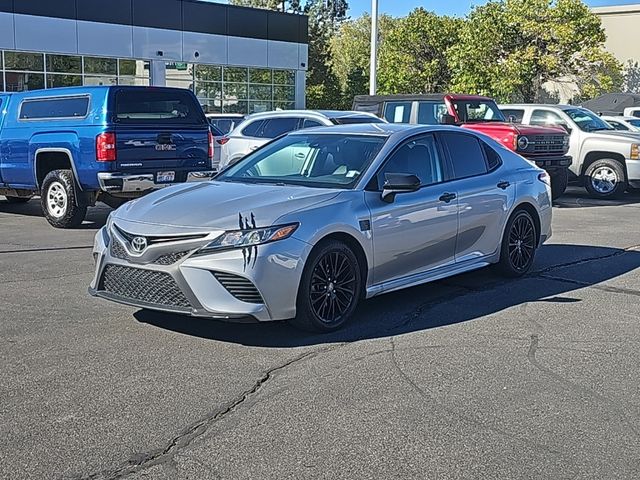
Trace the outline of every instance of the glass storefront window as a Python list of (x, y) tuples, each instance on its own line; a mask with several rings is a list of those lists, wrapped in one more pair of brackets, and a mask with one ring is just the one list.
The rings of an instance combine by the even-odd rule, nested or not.
[(258, 113), (273, 110), (272, 101), (249, 101), (249, 112), (250, 114), (254, 113)]
[(82, 60), (80, 56), (51, 55), (47, 55), (47, 72), (69, 73), (82, 74)]
[(247, 99), (247, 84), (231, 83), (226, 83), (226, 81), (223, 85), (223, 89), (225, 98), (230, 99)]
[(248, 101), (228, 100), (223, 101), (222, 109), (223, 113), (239, 113), (246, 114), (248, 111)]
[(249, 70), (249, 82), (251, 83), (268, 84), (272, 84), (272, 71), (268, 69), (257, 69), (253, 68)]
[(149, 86), (149, 78), (139, 77), (118, 77), (118, 85), (139, 86)]
[(118, 81), (117, 82), (117, 77), (99, 76), (84, 76), (84, 85), (90, 85), (103, 86), (101, 85), (110, 86), (117, 85)]
[(43, 72), (44, 70), (44, 55), (37, 53), (13, 52), (5, 51), (5, 68), (8, 70), (17, 70)]
[(201, 81), (214, 81), (218, 82), (222, 81), (222, 68), (218, 66), (202, 65), (196, 65), (196, 80)]
[(274, 109), (279, 110), (290, 110), (295, 109), (295, 102), (274, 102)]
[(51, 74), (47, 75), (47, 76), (47, 88), (49, 88), (79, 86), (83, 84), (82, 76), (80, 75)]
[(239, 67), (223, 67), (223, 82), (248, 82), (248, 69)]
[(273, 83), (276, 85), (295, 85), (295, 71), (291, 70), (274, 70), (273, 75)]
[(276, 85), (273, 90), (274, 90), (274, 101), (286, 101), (291, 102), (295, 101), (295, 87)]
[(188, 79), (179, 79), (167, 78), (166, 81), (166, 85), (167, 87), (171, 87), (187, 89), (193, 89), (193, 81)]
[(255, 85), (251, 84), (249, 87), (249, 99), (254, 100), (272, 100), (272, 85)]
[(5, 72), (6, 78), (6, 91), (13, 92), (25, 91), (28, 90), (43, 89), (45, 84), (44, 79), (44, 74), (36, 73)]
[(196, 82), (196, 96), (206, 98), (222, 98), (222, 82)]
[(117, 74), (117, 60), (112, 58), (86, 57), (84, 59), (84, 73), (87, 74), (107, 75), (116, 76)]

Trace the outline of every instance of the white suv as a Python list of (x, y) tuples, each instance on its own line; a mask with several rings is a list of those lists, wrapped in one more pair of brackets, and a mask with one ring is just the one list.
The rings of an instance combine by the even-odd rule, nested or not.
[(217, 141), (222, 145), (220, 169), (235, 163), (252, 151), (279, 136), (292, 131), (306, 128), (344, 124), (365, 123), (387, 123), (371, 113), (348, 111), (293, 110), (292, 110), (257, 113), (249, 116), (225, 137)]
[(499, 107), (505, 116), (516, 122), (527, 125), (560, 126), (570, 134), (570, 145), (568, 154), (572, 157), (573, 161), (569, 169), (570, 177), (585, 187), (591, 197), (605, 199), (619, 197), (629, 187), (640, 188), (640, 133), (618, 131), (590, 110), (572, 105), (543, 105), (521, 104), (519, 105), (500, 105)]

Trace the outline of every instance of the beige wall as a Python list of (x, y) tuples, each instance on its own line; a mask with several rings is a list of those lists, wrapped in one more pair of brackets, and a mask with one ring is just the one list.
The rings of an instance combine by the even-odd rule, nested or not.
[(640, 62), (640, 38), (638, 38), (638, 31), (640, 28), (640, 3), (638, 4), (607, 7), (602, 7), (592, 8), (593, 12), (601, 18), (602, 23), (607, 35), (606, 48), (620, 61), (625, 65), (629, 59), (635, 62)]

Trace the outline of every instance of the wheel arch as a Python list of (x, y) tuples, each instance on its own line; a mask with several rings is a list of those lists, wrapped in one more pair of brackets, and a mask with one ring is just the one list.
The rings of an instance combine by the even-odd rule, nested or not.
[(522, 211), (526, 211), (533, 219), (536, 230), (536, 245), (540, 245), (541, 231), (542, 227), (541, 222), (541, 218), (540, 214), (537, 208), (533, 204), (528, 201), (523, 201), (514, 206), (506, 222), (503, 231), (502, 239), (504, 239), (504, 235), (506, 234), (506, 229), (509, 222), (518, 212)]
[(608, 159), (616, 161), (621, 164), (626, 177), (627, 176), (626, 161), (624, 155), (618, 153), (607, 151), (593, 151), (586, 154), (581, 167), (580, 176), (584, 177), (589, 167), (595, 162), (599, 160), (603, 160)]
[(34, 156), (36, 180), (36, 185), (39, 191), (43, 182), (48, 173), (55, 170), (68, 169), (72, 171), (75, 181), (75, 187), (82, 191), (74, 161), (73, 155), (70, 149), (62, 147), (42, 147), (36, 149)]

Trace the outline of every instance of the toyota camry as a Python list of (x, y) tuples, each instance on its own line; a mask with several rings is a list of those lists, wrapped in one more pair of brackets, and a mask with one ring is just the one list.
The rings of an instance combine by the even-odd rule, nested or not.
[(353, 316), (360, 300), (491, 265), (507, 276), (520, 277), (531, 269), (537, 248), (551, 236), (551, 194), (548, 174), (484, 135), (451, 127), (372, 124), (314, 128), (285, 135), (258, 149), (208, 182), (170, 186), (128, 203), (113, 212), (95, 238), (93, 254), (96, 261), (95, 275), (89, 289), (92, 295), (143, 308), (210, 318), (243, 321), (290, 320), (301, 328), (324, 332), (339, 328)]

